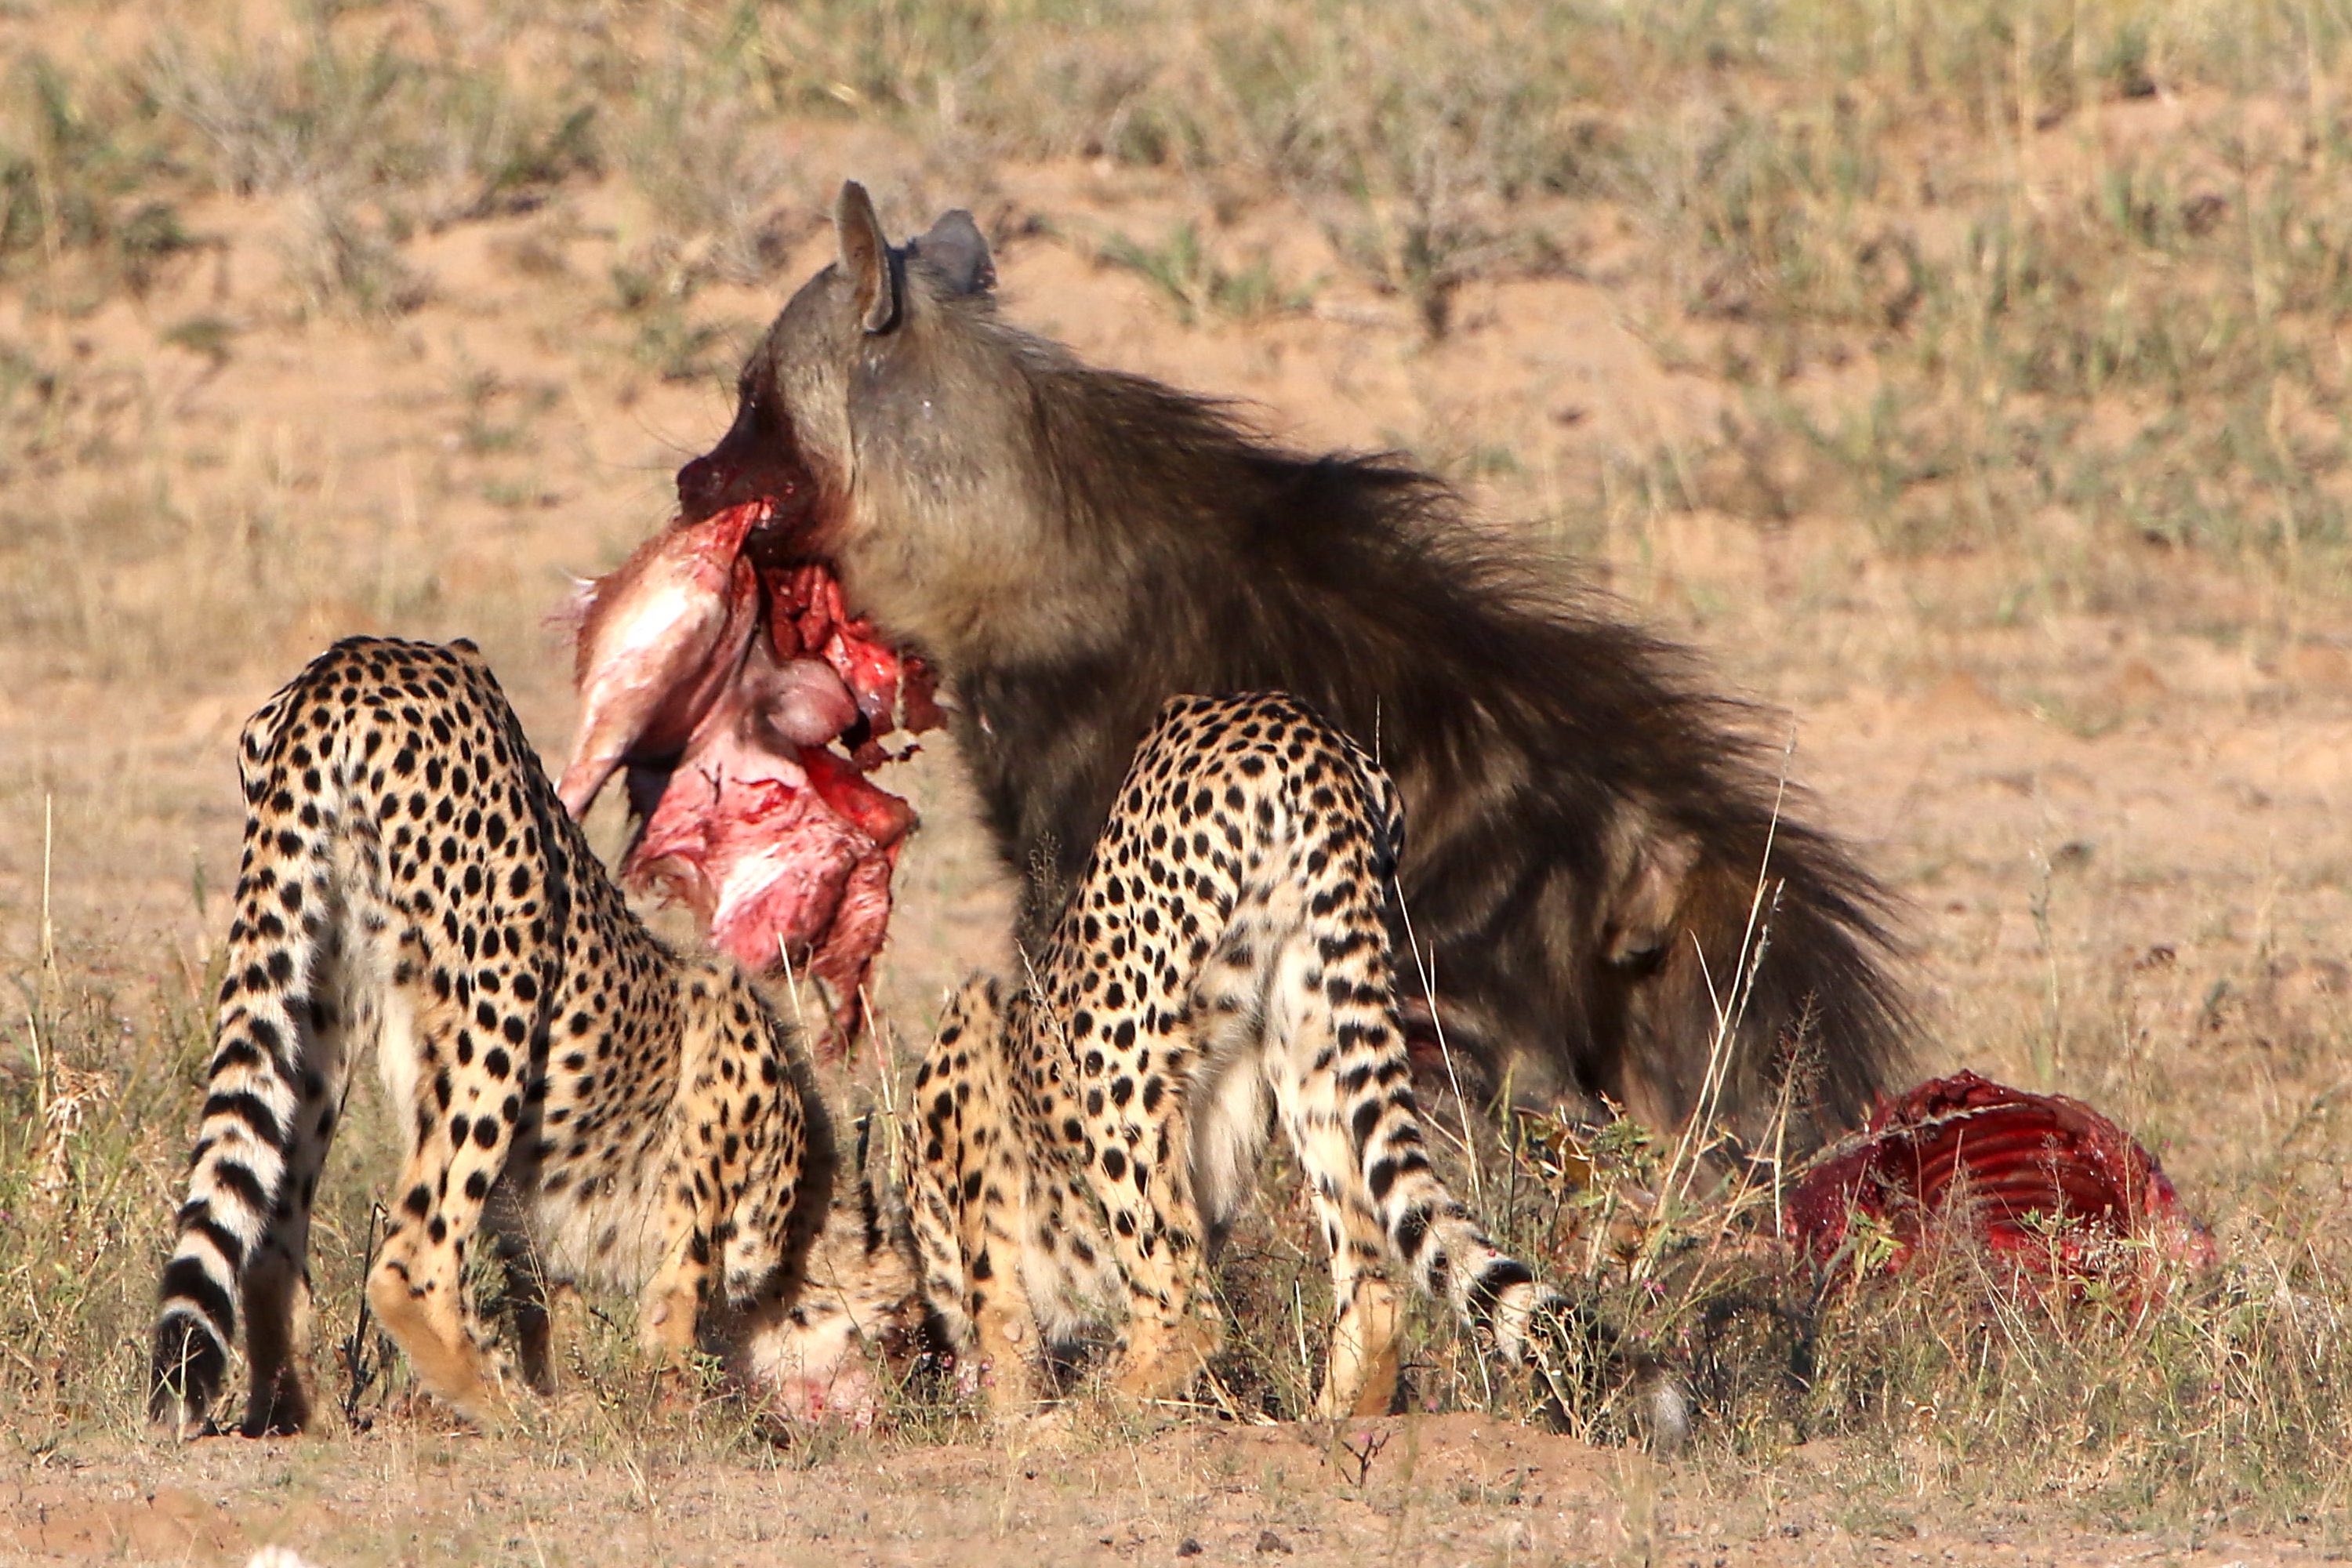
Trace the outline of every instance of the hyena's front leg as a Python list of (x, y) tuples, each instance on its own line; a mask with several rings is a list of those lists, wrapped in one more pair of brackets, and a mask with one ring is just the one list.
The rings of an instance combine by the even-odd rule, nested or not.
[[(556, 1342), (563, 1334), (576, 1331), (577, 1291), (569, 1284), (551, 1281), (535, 1247), (527, 1237), (518, 1231), (499, 1234), (497, 1247), (506, 1275), (500, 1304), (515, 1331), (517, 1367), (528, 1387), (543, 1397), (554, 1394), (558, 1386)], [(559, 1314), (567, 1320), (560, 1331)]]

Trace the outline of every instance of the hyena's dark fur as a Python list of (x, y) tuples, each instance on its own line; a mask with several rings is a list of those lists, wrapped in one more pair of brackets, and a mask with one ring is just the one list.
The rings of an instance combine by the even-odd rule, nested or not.
[[(1798, 1070), (1798, 1133), (1851, 1121), (1891, 1074), (1907, 1028), (1884, 891), (1832, 837), (1779, 814), (1782, 792), (1745, 708), (1705, 690), (1681, 651), (1634, 627), (1532, 548), (1475, 527), (1444, 485), (1392, 456), (1306, 456), (1270, 445), (1215, 402), (1095, 366), (999, 319), (985, 243), (961, 212), (903, 248), (888, 247), (863, 190), (846, 186), (836, 215), (841, 257), (797, 292), (743, 370), (734, 426), (678, 478), (688, 516), (766, 495), (786, 522), (770, 549), (834, 561), (853, 603), (941, 668), (955, 702), (955, 733), (1003, 857), (1029, 884), (1024, 934), (1041, 934), (1084, 862), (1137, 743), (1169, 695), (1268, 688), (1293, 690), (1345, 724), (1396, 776), (1416, 831), (1402, 873), (1403, 906), (1431, 970), (1447, 1041), (1522, 1093), (1603, 1093), (1661, 1122), (1690, 1111), (1699, 1096), (1720, 1005), (1743, 1005), (1724, 1109), (1752, 1121)], [(1764, 952), (1748, 985), (1740, 968), (1760, 878)]]

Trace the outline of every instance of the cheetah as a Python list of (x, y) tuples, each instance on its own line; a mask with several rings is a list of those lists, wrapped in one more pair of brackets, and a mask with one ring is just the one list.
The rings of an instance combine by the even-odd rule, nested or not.
[(986, 1368), (991, 1405), (1010, 1412), (1035, 1399), (1041, 1355), (1072, 1342), (1092, 1311), (1124, 1301), (1126, 1328), (1110, 1373), (1116, 1394), (1143, 1402), (1182, 1391), (1220, 1338), (1200, 1277), (1249, 1193), (1258, 1152), (1278, 1118), (1297, 1154), (1330, 1258), (1338, 1312), (1317, 1413), (1386, 1414), (1399, 1391), (1400, 1304), (1381, 1266), (1392, 1248), (1423, 1290), (1449, 1305), (1507, 1358), (1525, 1362), (1575, 1316), (1522, 1262), (1499, 1251), (1433, 1170), (1414, 1100), (1396, 991), (1391, 893), (1403, 826), (1395, 789), (1374, 761), (1294, 697), (1258, 694), (1171, 699), (1139, 751), (1084, 877), (1018, 982), (981, 973), (954, 995), (915, 1083), (908, 1205), (926, 1295), (949, 1344)]
[(163, 1274), (152, 1359), (152, 1415), (182, 1436), (208, 1431), (240, 1314), (251, 1382), (242, 1430), (254, 1436), (306, 1426), (307, 1245), (314, 1195), (360, 1049), (370, 1044), (406, 1152), (365, 1297), (429, 1393), (480, 1426), (505, 1415), (507, 1357), (489, 1347), (465, 1284), (469, 1251), (481, 1235), (509, 1264), (522, 1379), (549, 1387), (547, 1284), (581, 1278), (640, 1289), (640, 1341), (669, 1357), (705, 1342), (782, 1389), (788, 1412), (825, 1398), (791, 1381), (809, 1327), (799, 1285), (837, 1230), (860, 1294), (829, 1289), (826, 1314), (902, 1327), (915, 1281), (860, 1237), (872, 1225), (834, 1213), (832, 1135), (798, 1040), (729, 960), (677, 953), (637, 921), (565, 812), (495, 679), (470, 642), (340, 641), (268, 701), (241, 731), (240, 766), (247, 818), (208, 1080), (176, 1244)]

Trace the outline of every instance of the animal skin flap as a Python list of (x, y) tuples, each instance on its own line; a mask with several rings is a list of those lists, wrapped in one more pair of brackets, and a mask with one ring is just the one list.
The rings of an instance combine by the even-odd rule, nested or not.
[(586, 587), (576, 636), (582, 717), (561, 793), (570, 812), (581, 816), (613, 773), (626, 768), (639, 826), (621, 869), (625, 881), (687, 903), (708, 923), (713, 942), (755, 971), (782, 969), (821, 981), (843, 1040), (860, 1025), (860, 995), (887, 931), (896, 858), (916, 822), (909, 805), (868, 781), (869, 771), (896, 757), (883, 739), (939, 725), (929, 672), (844, 609), (838, 583), (823, 564), (756, 568), (746, 552), (770, 512), (756, 500), (696, 522), (675, 522), (646, 542), (621, 568)]

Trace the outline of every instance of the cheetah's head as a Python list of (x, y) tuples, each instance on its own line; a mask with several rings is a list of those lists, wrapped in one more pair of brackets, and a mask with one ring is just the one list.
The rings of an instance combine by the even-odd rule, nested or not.
[(732, 1339), (732, 1371), (772, 1414), (793, 1422), (845, 1421), (865, 1429), (883, 1413), (888, 1394), (913, 1374), (932, 1338), (902, 1205), (885, 1160), (871, 1153), (876, 1119), (870, 1114), (858, 1120), (855, 1167), (841, 1171), (823, 1227), (812, 1243), (796, 1283), (772, 1304), (754, 1310)]

